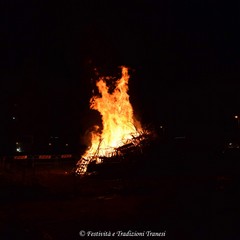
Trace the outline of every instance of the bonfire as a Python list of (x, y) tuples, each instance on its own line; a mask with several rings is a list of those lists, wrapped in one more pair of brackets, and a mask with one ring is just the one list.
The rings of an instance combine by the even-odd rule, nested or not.
[(129, 75), (127, 67), (121, 67), (121, 78), (114, 82), (114, 89), (110, 91), (109, 86), (109, 81), (114, 81), (114, 78), (106, 77), (100, 77), (96, 83), (100, 95), (93, 96), (90, 100), (90, 108), (99, 112), (102, 119), (102, 127), (101, 132), (99, 126), (95, 127), (95, 131), (91, 131), (91, 143), (90, 145), (77, 163), (76, 173), (83, 176), (87, 171), (88, 166), (93, 160), (97, 164), (101, 164), (105, 158), (110, 158), (123, 155), (125, 150), (129, 149), (141, 147), (149, 132), (143, 129), (140, 122), (135, 118), (133, 108), (130, 102), (128, 91)]

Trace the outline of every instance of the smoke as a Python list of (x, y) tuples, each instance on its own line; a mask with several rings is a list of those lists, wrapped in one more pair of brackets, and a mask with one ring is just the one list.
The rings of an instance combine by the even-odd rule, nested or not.
[(91, 147), (92, 143), (93, 136), (95, 135), (99, 136), (99, 140), (101, 136), (101, 130), (99, 126), (97, 125), (93, 125), (95, 126), (92, 126), (86, 130), (84, 134), (81, 138), (80, 140), (82, 145), (85, 145), (87, 147)]

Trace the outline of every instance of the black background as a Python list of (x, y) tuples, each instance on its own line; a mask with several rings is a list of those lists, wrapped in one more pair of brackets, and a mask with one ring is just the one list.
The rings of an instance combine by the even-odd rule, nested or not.
[[(130, 98), (137, 116), (143, 123), (159, 125), (164, 124), (172, 135), (186, 135), (194, 139), (224, 140), (231, 135), (236, 124), (234, 117), (239, 111), (239, 79), (240, 75), (239, 64), (239, 3), (229, 1), (151, 1), (71, 1), (3, 1), (1, 9), (1, 92), (0, 96), (1, 106), (1, 135), (4, 140), (12, 134), (57, 135), (79, 136), (89, 127), (100, 121), (98, 115), (89, 110), (89, 102), (96, 77), (93, 70), (96, 66), (102, 74), (119, 76), (120, 72), (119, 66), (124, 65), (129, 67), (131, 77), (129, 85)], [(12, 116), (17, 117), (13, 122)]]

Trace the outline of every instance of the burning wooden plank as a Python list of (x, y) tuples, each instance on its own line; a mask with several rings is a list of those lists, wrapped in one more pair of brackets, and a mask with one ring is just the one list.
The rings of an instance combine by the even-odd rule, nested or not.
[(115, 148), (114, 148), (110, 151), (107, 152), (110, 154), (104, 155), (100, 155), (97, 151), (96, 155), (92, 156), (87, 159), (83, 158), (79, 161), (78, 166), (79, 171), (77, 173), (81, 175), (83, 175), (87, 172), (89, 163), (93, 163), (90, 165), (103, 164), (119, 163), (124, 162), (131, 162), (131, 157), (135, 156), (140, 153), (142, 153), (147, 146), (156, 138), (154, 138), (154, 134), (153, 132), (149, 132), (147, 133), (143, 133), (138, 136), (131, 139), (127, 141), (127, 143)]

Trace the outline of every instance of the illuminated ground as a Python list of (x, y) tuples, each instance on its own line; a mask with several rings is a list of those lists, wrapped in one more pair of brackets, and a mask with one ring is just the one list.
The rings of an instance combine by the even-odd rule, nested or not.
[[(115, 231), (119, 230), (126, 231), (152, 231), (161, 232), (166, 231), (167, 239), (237, 239), (236, 223), (235, 218), (240, 214), (237, 207), (239, 199), (238, 195), (237, 182), (230, 177), (221, 178), (210, 172), (197, 171), (195, 165), (188, 165), (182, 167), (173, 160), (168, 159), (168, 164), (157, 161), (158, 156), (150, 156), (151, 165), (143, 165), (132, 175), (126, 174), (124, 178), (102, 177), (95, 177), (82, 179), (76, 178), (70, 173), (72, 165), (66, 165), (36, 168), (35, 172), (29, 168), (25, 172), (21, 169), (13, 169), (1, 171), (0, 180), (1, 188), (0, 229), (0, 239), (52, 239), (56, 240), (67, 239), (82, 239), (79, 235), (79, 230), (104, 231)], [(203, 153), (197, 156), (203, 157)]]

